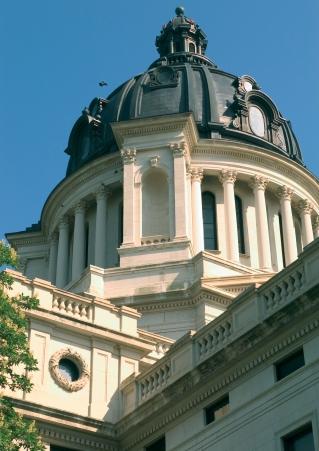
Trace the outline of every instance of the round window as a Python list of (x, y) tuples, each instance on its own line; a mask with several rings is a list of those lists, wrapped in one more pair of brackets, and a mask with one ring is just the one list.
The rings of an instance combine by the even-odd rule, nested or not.
[(264, 137), (265, 135), (265, 126), (264, 117), (262, 112), (259, 108), (255, 106), (251, 106), (249, 109), (249, 119), (250, 127), (253, 133), (258, 136), (260, 137)]
[(57, 384), (63, 389), (71, 392), (80, 390), (88, 382), (90, 375), (88, 367), (85, 361), (80, 354), (67, 347), (66, 349), (62, 349), (54, 353), (51, 357), (49, 363), (49, 368), (51, 375)]
[(76, 364), (71, 360), (70, 359), (62, 358), (59, 362), (59, 370), (62, 375), (70, 382), (73, 382), (78, 380), (80, 376), (79, 370)]

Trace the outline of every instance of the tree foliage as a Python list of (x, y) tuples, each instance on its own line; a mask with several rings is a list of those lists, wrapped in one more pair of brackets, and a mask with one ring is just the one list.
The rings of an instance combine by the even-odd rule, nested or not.
[(13, 391), (19, 390), (30, 392), (33, 386), (27, 375), (29, 372), (37, 370), (37, 362), (29, 350), (27, 333), (28, 329), (28, 321), (25, 314), (26, 311), (37, 307), (38, 299), (22, 295), (16, 296), (10, 296), (10, 289), (12, 289), (13, 279), (10, 274), (4, 271), (8, 267), (15, 268), (18, 262), (15, 252), (4, 242), (0, 240), (0, 432), (0, 450), (13, 451), (25, 450), (32, 451), (43, 451), (44, 447), (38, 435), (34, 422), (25, 419), (15, 411), (11, 401), (3, 396), (3, 389), (9, 389)]

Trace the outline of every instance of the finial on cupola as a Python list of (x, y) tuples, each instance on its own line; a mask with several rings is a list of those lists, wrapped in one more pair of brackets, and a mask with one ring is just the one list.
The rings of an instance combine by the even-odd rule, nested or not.
[(184, 7), (182, 6), (178, 6), (177, 8), (176, 6), (175, 12), (177, 16), (184, 16)]

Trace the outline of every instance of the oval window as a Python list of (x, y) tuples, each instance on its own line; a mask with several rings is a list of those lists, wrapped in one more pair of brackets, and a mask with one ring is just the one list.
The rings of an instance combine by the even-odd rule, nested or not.
[(264, 137), (265, 135), (265, 128), (264, 117), (262, 112), (259, 108), (255, 106), (251, 106), (249, 109), (249, 119), (250, 127), (253, 133), (258, 136), (260, 137)]

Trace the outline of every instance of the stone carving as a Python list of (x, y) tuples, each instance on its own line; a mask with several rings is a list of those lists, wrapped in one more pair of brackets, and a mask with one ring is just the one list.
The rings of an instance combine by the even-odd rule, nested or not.
[(203, 169), (201, 168), (193, 168), (189, 171), (191, 175), (192, 182), (201, 182), (203, 178)]
[(123, 162), (123, 164), (131, 164), (135, 162), (136, 158), (136, 149), (134, 148), (125, 148), (121, 150), (121, 155)]
[[(65, 390), (71, 392), (79, 391), (81, 389), (85, 386), (89, 379), (90, 375), (88, 367), (85, 361), (80, 354), (76, 352), (69, 348), (65, 348), (58, 351), (53, 354), (50, 359), (49, 364), (49, 370), (52, 377), (59, 386)], [(80, 376), (78, 380), (74, 381), (69, 381), (60, 371), (59, 367), (59, 363), (61, 359), (68, 359), (74, 362), (78, 368)]]
[(251, 178), (250, 186), (252, 189), (256, 189), (265, 190), (268, 184), (269, 180), (268, 178), (259, 175), (255, 175), (255, 176)]
[(224, 169), (220, 172), (219, 176), (219, 180), (222, 184), (226, 182), (235, 183), (237, 175), (237, 171), (233, 170)]
[(97, 200), (101, 200), (106, 198), (110, 193), (109, 189), (103, 184), (101, 184), (98, 188), (95, 193), (96, 199)]
[(313, 209), (313, 205), (308, 199), (304, 199), (300, 201), (298, 205), (300, 211), (306, 214), (311, 214)]
[(159, 155), (156, 155), (150, 158), (150, 163), (151, 167), (157, 167), (159, 165), (160, 157)]
[(176, 157), (181, 157), (186, 155), (186, 142), (183, 141), (179, 143), (171, 143), (169, 146), (170, 148), (173, 152), (173, 156)]
[(278, 188), (277, 191), (277, 196), (281, 199), (283, 199), (291, 201), (292, 197), (294, 193), (293, 189), (290, 188), (285, 185), (282, 185), (284, 186)]
[(179, 80), (179, 73), (171, 67), (165, 66), (161, 66), (149, 72), (149, 87), (153, 88), (170, 87), (177, 87)]

